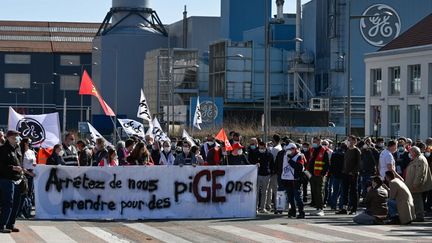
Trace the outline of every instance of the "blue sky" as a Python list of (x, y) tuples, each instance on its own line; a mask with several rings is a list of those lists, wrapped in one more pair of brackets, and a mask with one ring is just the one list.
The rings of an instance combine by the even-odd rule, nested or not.
[[(84, 22), (102, 22), (111, 5), (111, 0), (1, 0), (0, 15), (0, 20), (20, 20), (43, 21), (61, 21)], [(220, 16), (220, 0), (150, 0), (150, 7), (156, 10), (163, 23), (168, 24), (182, 19), (183, 6), (187, 5), (189, 16)], [(284, 12), (295, 12), (295, 0), (285, 0)], [(302, 0), (303, 3), (310, 0)], [(276, 7), (273, 7), (274, 13)], [(275, 1), (272, 0), (274, 6)]]

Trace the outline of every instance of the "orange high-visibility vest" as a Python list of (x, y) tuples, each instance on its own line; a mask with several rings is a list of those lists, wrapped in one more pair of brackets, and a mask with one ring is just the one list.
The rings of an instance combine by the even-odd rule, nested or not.
[(37, 164), (46, 164), (48, 158), (49, 158), (53, 151), (53, 148), (49, 148), (43, 149), (45, 148), (40, 148), (37, 155)]

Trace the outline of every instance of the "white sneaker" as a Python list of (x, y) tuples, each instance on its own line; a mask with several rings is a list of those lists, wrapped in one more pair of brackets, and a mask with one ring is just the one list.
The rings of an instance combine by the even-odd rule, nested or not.
[(325, 214), (323, 210), (318, 210), (316, 214), (316, 216), (324, 216)]

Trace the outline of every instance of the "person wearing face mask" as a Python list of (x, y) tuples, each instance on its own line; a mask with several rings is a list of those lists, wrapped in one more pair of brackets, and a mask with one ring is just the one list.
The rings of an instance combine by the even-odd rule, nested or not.
[(19, 165), (22, 158), (18, 144), (18, 140), (19, 132), (14, 130), (9, 130), (6, 134), (6, 141), (4, 145), (0, 146), (0, 191), (1, 195), (0, 228), (0, 233), (20, 232), (15, 226), (15, 221), (19, 210), (21, 194), (19, 185), (22, 179), (21, 178), (24, 169)]
[(376, 148), (379, 153), (381, 153), (385, 148), (384, 138), (380, 137), (379, 136), (376, 140), (375, 148)]
[(256, 164), (257, 162), (257, 157), (259, 153), (258, 144), (258, 140), (255, 138), (251, 138), (250, 140), (250, 144), (247, 150), (247, 155), (248, 159), (251, 164)]
[(223, 141), (217, 141), (214, 147), (209, 150), (206, 157), (203, 157), (204, 159), (207, 163), (207, 165), (221, 165), (224, 158), (225, 157), (227, 156), (227, 151), (223, 152), (222, 146), (224, 146), (224, 145)]
[(62, 149), (62, 145), (60, 144), (58, 144), (53, 147), (53, 151), (49, 158), (47, 160), (46, 165), (65, 165), (65, 163), (63, 159), (63, 153), (64, 153)]
[(257, 192), (257, 207), (259, 213), (267, 213), (266, 197), (270, 178), (270, 172), (273, 165), (273, 158), (272, 154), (268, 151), (266, 147), (266, 143), (259, 141), (257, 151), (258, 149), (258, 153), (256, 156), (254, 161), (249, 161), (250, 163), (258, 166)]
[[(328, 176), (326, 182), (325, 180), (324, 189), (324, 207), (326, 207), (330, 197), (332, 188), (331, 187), (331, 177)], [(330, 162), (333, 152), (334, 151), (330, 148), (330, 144), (333, 142), (329, 139), (324, 139), (321, 144), (326, 150), (328, 154), (329, 160)]]
[(358, 205), (358, 180), (361, 162), (361, 153), (360, 149), (356, 147), (357, 143), (357, 138), (352, 135), (348, 137), (347, 144), (348, 148), (345, 153), (343, 171), (342, 192), (343, 208), (335, 214), (348, 214), (347, 208), (349, 208), (349, 214), (356, 214), (357, 209)]
[[(310, 158), (310, 152), (311, 146), (310, 148), (310, 143), (306, 142), (303, 142), (302, 145), (301, 152), (305, 157), (305, 162), (304, 167), (307, 168), (308, 168), (308, 162)], [(305, 173), (303, 176), (305, 177), (302, 184), (303, 192), (303, 202), (306, 203), (307, 203), (308, 188), (309, 180), (306, 176)]]
[[(299, 152), (296, 145), (293, 143), (289, 143), (285, 148), (285, 152), (283, 156), (278, 156), (276, 163), (276, 170), (280, 180), (279, 189), (281, 191), (286, 191), (290, 208), (288, 215), (289, 218), (293, 217), (297, 217), (298, 219), (302, 219), (305, 217), (303, 200), (302, 199), (302, 195), (301, 180), (304, 169), (304, 164), (305, 158), (302, 153)], [(297, 216), (297, 209), (299, 213)]]
[(402, 137), (398, 139), (398, 146), (397, 150), (393, 155), (395, 159), (396, 172), (402, 177), (404, 178), (404, 172), (410, 161), (408, 149), (407, 151), (405, 147), (406, 143), (406, 138)]
[(171, 147), (172, 149), (170, 142), (168, 141), (164, 141), (163, 144), (163, 149), (160, 153), (160, 156), (159, 165), (173, 165), (175, 160), (175, 158), (172, 152)]
[(331, 179), (332, 192), (329, 200), (330, 204), (332, 210), (336, 211), (337, 209), (342, 210), (343, 208), (342, 191), (342, 184), (344, 176), (342, 172), (344, 163), (345, 152), (349, 149), (345, 143), (340, 143), (337, 150), (334, 152), (330, 161), (329, 171), (329, 175)]
[(368, 191), (365, 200), (366, 210), (362, 213), (354, 217), (353, 221), (358, 224), (367, 225), (382, 224), (384, 223), (383, 219), (387, 216), (388, 212), (387, 200), (388, 196), (388, 192), (380, 177), (376, 176), (371, 178), (371, 182), (368, 186)]
[(187, 165), (191, 165), (195, 166), (197, 163), (195, 155), (191, 151), (191, 145), (189, 142), (185, 141), (183, 143), (182, 152), (177, 154), (176, 159), (175, 157), (174, 165), (178, 165), (180, 166)]
[(117, 152), (118, 159), (120, 167), (121, 166), (128, 165), (127, 160), (127, 158), (131, 153), (132, 152), (135, 145), (135, 144), (134, 140), (130, 139), (128, 139), (123, 143), (125, 143), (124, 148), (118, 149)]
[(208, 136), (207, 134), (207, 141), (203, 144), (201, 145), (200, 154), (204, 157), (202, 158), (206, 158), (208, 154), (209, 150), (210, 150), (216, 146), (215, 140), (214, 136), (209, 134)]
[(416, 217), (415, 221), (420, 222), (424, 222), (424, 216), (423, 193), (432, 190), (432, 177), (427, 160), (421, 153), (420, 149), (416, 146), (412, 146), (409, 152), (410, 158), (412, 159), (406, 169), (406, 173), (405, 184), (409, 189), (412, 195), (414, 201), (414, 205)]
[(246, 165), (250, 164), (247, 158), (243, 152), (244, 146), (243, 146), (239, 143), (234, 143), (236, 144), (232, 145), (232, 149), (231, 153), (227, 156), (227, 162), (226, 160), (227, 165)]
[(107, 157), (108, 153), (105, 142), (105, 139), (101, 138), (97, 138), (96, 141), (96, 145), (95, 145), (93, 154), (92, 159), (92, 166), (97, 166), (98, 164), (102, 159)]
[(151, 155), (152, 161), (156, 162), (155, 163), (155, 165), (159, 165), (160, 158), (161, 148), (160, 149), (161, 146), (159, 141), (155, 141), (152, 146)]
[(118, 166), (118, 159), (116, 151), (114, 148), (109, 147), (108, 150), (108, 154), (107, 158), (104, 158), (99, 162), (99, 166), (104, 167), (111, 167)]
[(370, 138), (366, 138), (364, 142), (362, 140), (359, 144), (359, 148), (361, 148), (361, 155), (360, 176), (360, 180), (359, 195), (364, 199), (367, 193), (367, 189), (368, 181), (370, 181), (370, 178), (378, 173), (378, 169), (379, 153), (373, 146)]
[(154, 138), (153, 137), (149, 135), (145, 135), (145, 142), (147, 150), (150, 152), (152, 151), (152, 146), (154, 142)]
[(192, 146), (191, 151), (191, 153), (195, 155), (196, 160), (196, 164), (201, 166), (206, 165), (206, 163), (202, 156), (201, 156), (199, 147), (197, 146)]
[(78, 160), (78, 151), (74, 144), (75, 142), (75, 137), (73, 133), (67, 133), (65, 136), (65, 138), (62, 145), (64, 153), (63, 155), (63, 159), (65, 163), (66, 166), (77, 166), (79, 165)]
[(328, 154), (325, 148), (321, 146), (321, 139), (317, 137), (314, 137), (313, 140), (312, 148), (310, 152), (310, 159), (308, 163), (308, 170), (312, 176), (310, 179), (312, 198), (314, 205), (310, 206), (315, 206), (317, 210), (313, 215), (320, 216), (324, 216), (324, 210), (323, 212), (324, 204), (323, 200), (324, 186), (329, 166), (329, 161)]
[[(427, 213), (431, 213), (432, 211), (432, 190), (429, 190), (429, 191), (425, 193), (425, 205), (424, 203), (425, 210)], [(426, 144), (424, 155), (427, 160), (429, 168), (429, 170), (431, 170), (432, 172), (432, 157), (431, 153), (432, 149), (432, 146), (427, 146)]]
[[(271, 166), (269, 185), (267, 192), (267, 197), (266, 195), (267, 200), (266, 204), (267, 206), (267, 210), (274, 211), (276, 214), (275, 205), (278, 187), (278, 176), (276, 172), (273, 168), (275, 168), (275, 166)], [(274, 161), (275, 161), (278, 155), (282, 150), (283, 152), (283, 148), (281, 144), (281, 138), (279, 134), (274, 134), (272, 138), (272, 142), (273, 146), (272, 149), (269, 149), (273, 157)]]

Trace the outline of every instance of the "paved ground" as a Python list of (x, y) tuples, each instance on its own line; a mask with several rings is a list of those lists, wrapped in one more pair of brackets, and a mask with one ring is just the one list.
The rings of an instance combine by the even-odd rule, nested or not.
[(93, 243), (106, 242), (369, 242), (432, 242), (432, 221), (405, 226), (391, 226), (387, 225), (371, 226), (360, 226), (352, 223), (352, 216), (340, 216), (328, 211), (325, 217), (308, 217), (302, 220), (288, 219), (286, 215), (260, 214), (254, 219), (227, 219), (183, 221), (121, 221), (117, 222), (95, 221), (54, 221), (20, 220), (16, 225), (21, 229), (20, 233), (0, 234), (0, 243), (19, 242), (89, 242)]

